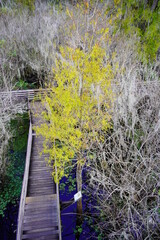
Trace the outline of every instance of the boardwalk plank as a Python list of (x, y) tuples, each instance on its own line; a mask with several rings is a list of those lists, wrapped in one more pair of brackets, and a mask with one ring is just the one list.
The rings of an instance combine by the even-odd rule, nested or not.
[(57, 206), (57, 202), (55, 201), (54, 201), (50, 203), (44, 203), (46, 202), (42, 203), (37, 204), (39, 203), (35, 204), (31, 204), (25, 205), (25, 210), (32, 209), (33, 208), (37, 208), (35, 207), (40, 208), (42, 208), (47, 206), (52, 207), (53, 206)]
[(24, 224), (23, 229), (25, 231), (27, 231), (37, 229), (41, 229), (42, 227), (45, 228), (52, 227), (56, 227), (56, 230), (58, 226), (58, 222), (56, 221), (50, 221), (52, 220), (46, 221), (42, 220), (38, 222), (37, 220), (36, 224), (32, 224), (34, 223), (30, 224), (30, 223)]
[(26, 199), (26, 203), (40, 201), (45, 200), (46, 201), (54, 199), (56, 200), (56, 194), (52, 194), (44, 196), (39, 197), (41, 196), (35, 197), (27, 197)]
[[(34, 238), (34, 240), (58, 240), (59, 239), (58, 234), (54, 234), (56, 235), (48, 235), (46, 239), (46, 236), (41, 236), (37, 238)], [(30, 240), (30, 238), (26, 238), (26, 240)]]
[(43, 191), (50, 190), (52, 192), (53, 190), (53, 194), (55, 189), (53, 186), (54, 185), (46, 186), (40, 185), (42, 186), (31, 186), (29, 187), (29, 191), (32, 191), (30, 192), (35, 191)]
[[(40, 196), (48, 194), (51, 192), (51, 190), (41, 191), (30, 191), (30, 190), (27, 192), (33, 196)], [(54, 191), (52, 191), (52, 192), (53, 192)]]
[(57, 219), (54, 219), (53, 216), (48, 217), (50, 216), (45, 216), (43, 217), (39, 218), (41, 219), (35, 219), (37, 218), (31, 219), (31, 220), (27, 218), (25, 219), (24, 220), (24, 227), (25, 225), (26, 224), (35, 225), (40, 222), (42, 221), (46, 221), (57, 222)]
[(60, 232), (57, 230), (55, 230), (51, 228), (47, 228), (47, 229), (44, 230), (44, 228), (41, 232), (38, 228), (38, 232), (33, 232), (24, 234), (22, 237), (22, 239), (32, 239), (36, 240), (34, 239), (40, 237), (45, 236), (46, 238), (46, 240), (47, 240), (47, 236), (50, 235), (56, 235)]
[(31, 188), (42, 188), (40, 187), (44, 188), (47, 187), (45, 188), (49, 187), (53, 187), (51, 188), (55, 189), (55, 184), (54, 186), (53, 182), (47, 182), (49, 183), (42, 181), (40, 182), (36, 183), (38, 184), (31, 182), (30, 182), (28, 187)]
[(40, 213), (39, 214), (37, 213), (38, 214), (26, 215), (24, 217), (24, 221), (27, 222), (34, 220), (35, 221), (42, 220), (40, 219), (47, 217), (45, 218), (51, 219), (52, 217), (53, 220), (57, 220), (57, 216), (55, 215), (57, 215), (57, 211), (51, 212), (52, 211), (41, 214), (43, 213)]

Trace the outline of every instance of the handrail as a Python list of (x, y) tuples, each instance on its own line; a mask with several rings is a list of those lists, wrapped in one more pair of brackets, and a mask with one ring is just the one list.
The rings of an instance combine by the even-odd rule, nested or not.
[(17, 230), (17, 235), (16, 240), (21, 240), (22, 235), (22, 231), (23, 223), (24, 213), (25, 201), (27, 193), (28, 179), (29, 173), (30, 159), (31, 155), (32, 141), (32, 124), (30, 119), (30, 121), (29, 133), (28, 138), (27, 150), (26, 157), (25, 169), (24, 173), (22, 189), (20, 202), (19, 209), (18, 219)]
[(38, 97), (39, 95), (43, 95), (47, 92), (53, 91), (50, 89), (28, 89), (26, 90), (17, 90), (5, 92), (0, 92), (0, 97), (23, 97), (29, 99), (27, 100), (32, 100), (35, 98), (33, 97)]

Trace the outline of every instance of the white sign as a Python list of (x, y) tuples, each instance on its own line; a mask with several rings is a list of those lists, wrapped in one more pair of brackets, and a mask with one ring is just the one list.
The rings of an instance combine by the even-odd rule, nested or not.
[(82, 196), (82, 194), (80, 190), (79, 192), (74, 195), (74, 201), (77, 202)]

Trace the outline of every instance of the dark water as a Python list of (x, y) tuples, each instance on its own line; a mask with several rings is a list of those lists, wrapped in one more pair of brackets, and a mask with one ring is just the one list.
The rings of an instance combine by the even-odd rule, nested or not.
[(6, 210), (5, 212), (5, 216), (3, 217), (0, 216), (0, 240), (15, 240), (16, 238), (17, 221), (18, 215), (18, 202), (16, 206), (11, 204), (8, 205)]
[[(65, 240), (76, 240), (75, 229), (76, 231), (76, 222), (77, 214), (76, 216), (77, 207), (77, 203), (74, 203), (65, 209), (61, 211), (62, 234), (62, 239)], [(89, 239), (89, 240), (96, 239), (95, 237), (96, 233), (95, 233), (94, 229), (89, 226), (87, 221), (85, 219), (85, 217), (84, 217), (82, 227), (82, 232), (80, 236), (80, 240), (84, 240)], [(77, 192), (76, 188), (71, 192), (68, 191), (68, 188), (67, 183), (64, 191), (60, 191), (60, 200), (61, 202), (66, 201), (70, 201), (74, 196)], [(82, 195), (82, 200), (84, 216), (88, 211), (89, 210), (88, 205), (89, 207), (89, 201), (88, 197), (83, 194)], [(86, 182), (86, 173), (84, 170), (82, 175), (83, 179), (83, 182)], [(72, 179), (75, 179), (75, 169), (73, 169), (71, 174), (69, 175), (72, 176)], [(66, 183), (67, 179), (64, 177), (61, 181), (62, 183)]]
[[(62, 233), (62, 239), (65, 240), (76, 240), (75, 234), (74, 232), (76, 228), (76, 217), (77, 219), (76, 212), (77, 205), (78, 204), (74, 203), (62, 211), (61, 212)], [(82, 232), (80, 236), (80, 240), (85, 240), (88, 238), (91, 240), (96, 238), (91, 237), (93, 233), (93, 232), (86, 222), (85, 223), (85, 219), (83, 222), (82, 228)], [(69, 201), (73, 196), (76, 192), (77, 191), (73, 192), (69, 195), (67, 197), (62, 195), (60, 195), (61, 200), (65, 201)], [(85, 209), (86, 205), (84, 200), (83, 203), (83, 207), (85, 211)]]
[[(70, 240), (75, 239), (74, 230), (76, 226), (76, 204), (74, 203), (65, 209), (61, 211), (61, 215), (62, 233), (62, 239), (66, 240)], [(67, 196), (65, 195), (60, 193), (60, 200), (63, 201), (68, 201), (72, 199), (74, 194), (76, 191), (69, 194)]]

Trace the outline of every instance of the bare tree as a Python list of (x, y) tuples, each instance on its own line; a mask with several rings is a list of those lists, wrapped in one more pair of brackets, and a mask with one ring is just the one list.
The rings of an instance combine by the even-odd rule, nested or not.
[[(154, 68), (150, 68), (144, 67), (140, 64), (133, 63), (134, 55), (132, 51), (126, 48), (121, 48), (117, 54), (117, 60), (119, 57), (119, 67), (124, 70), (117, 72), (116, 84), (113, 84), (113, 90), (115, 94), (115, 99), (113, 111), (113, 128), (107, 133), (101, 131), (100, 135), (103, 140), (99, 139), (92, 144), (91, 150), (88, 154), (89, 172), (89, 186), (85, 185), (84, 188), (88, 193), (92, 192), (94, 201), (93, 208), (97, 213), (95, 217), (95, 222), (97, 219), (97, 226), (103, 234), (103, 239), (158, 239), (160, 230), (159, 225), (160, 220), (159, 215), (160, 198), (159, 194), (160, 184), (159, 186), (160, 163), (159, 159), (160, 155), (160, 96), (160, 87), (159, 80)], [(97, 204), (94, 203), (96, 198)]]
[(8, 12), (1, 13), (0, 20), (0, 24), (1, 46), (0, 50), (1, 62), (0, 80), (1, 86), (6, 89), (13, 87), (17, 80), (24, 77), (26, 68), (29, 68), (30, 72), (36, 73), (38, 79), (34, 79), (43, 84), (46, 79), (42, 79), (46, 76), (47, 79), (52, 73), (52, 67), (54, 63), (54, 57), (56, 48), (59, 43), (58, 29), (61, 22), (61, 17), (55, 9), (49, 5), (45, 4), (39, 4), (36, 8), (34, 14), (32, 14), (26, 9), (20, 12), (15, 9), (6, 8)]

